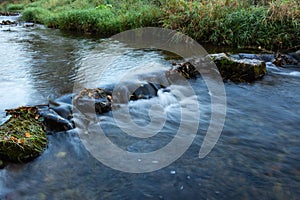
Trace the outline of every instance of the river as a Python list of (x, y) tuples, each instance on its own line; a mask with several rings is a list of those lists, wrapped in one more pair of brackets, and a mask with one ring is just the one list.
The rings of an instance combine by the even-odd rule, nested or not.
[[(291, 66), (287, 68), (279, 68), (269, 63), (267, 67), (268, 73), (263, 79), (252, 84), (237, 84), (225, 82), (227, 105), (226, 121), (221, 136), (213, 150), (202, 160), (198, 155), (210, 118), (210, 98), (205, 83), (201, 78), (190, 82), (195, 91), (202, 112), (197, 136), (191, 146), (180, 158), (170, 165), (155, 172), (135, 174), (118, 171), (104, 165), (93, 157), (85, 148), (75, 131), (62, 132), (50, 135), (48, 148), (41, 156), (31, 162), (23, 164), (10, 164), (0, 171), (0, 199), (172, 199), (300, 199), (300, 139), (299, 135), (300, 125), (300, 66)], [(121, 44), (105, 39), (81, 37), (64, 33), (58, 30), (48, 29), (41, 26), (30, 27), (16, 26), (1, 26), (0, 31), (0, 55), (1, 59), (0, 76), (0, 122), (5, 120), (5, 109), (25, 105), (44, 104), (63, 95), (73, 93), (74, 83), (78, 81), (78, 76), (83, 74), (91, 79), (95, 78), (96, 84), (113, 84), (125, 73), (131, 69), (135, 69), (149, 71), (149, 67), (155, 66), (164, 69), (171, 67), (171, 60), (177, 59), (162, 51), (128, 49)], [(160, 98), (130, 102), (131, 112), (137, 123), (142, 124), (149, 121), (147, 110), (156, 100), (169, 109), (169, 117), (160, 134), (150, 140), (140, 140), (125, 136), (115, 123), (111, 113), (103, 115), (101, 123), (112, 141), (128, 151), (150, 151), (163, 146), (169, 142), (180, 125), (180, 120), (178, 104), (174, 104), (171, 97), (164, 96)], [(99, 74), (94, 74), (96, 66)], [(102, 78), (97, 81), (100, 73)]]

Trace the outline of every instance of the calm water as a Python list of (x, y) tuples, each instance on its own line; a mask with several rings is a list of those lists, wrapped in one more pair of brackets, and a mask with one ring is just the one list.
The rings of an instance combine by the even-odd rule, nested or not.
[[(258, 81), (253, 84), (241, 84), (225, 83), (227, 98), (227, 111), (226, 122), (221, 137), (211, 153), (203, 159), (198, 159), (198, 153), (205, 135), (210, 117), (209, 94), (203, 80), (199, 79), (190, 82), (197, 96), (201, 113), (198, 133), (191, 147), (184, 153), (182, 157), (169, 166), (155, 172), (140, 174), (131, 174), (114, 170), (102, 164), (92, 157), (84, 147), (75, 131), (63, 132), (48, 136), (50, 145), (41, 156), (27, 164), (11, 164), (0, 171), (0, 199), (300, 199), (300, 139), (299, 135), (300, 125), (300, 66), (281, 69), (268, 64), (268, 73), (262, 81)], [(49, 99), (55, 99), (65, 94), (72, 93), (76, 84), (92, 87), (115, 83), (130, 70), (148, 73), (154, 71), (158, 73), (171, 67), (171, 62), (162, 51), (146, 51), (129, 49), (118, 43), (108, 40), (82, 38), (66, 35), (57, 30), (51, 30), (40, 27), (31, 28), (19, 27), (1, 27), (0, 32), (0, 54), (1, 60), (0, 75), (0, 120), (4, 122), (4, 109), (18, 106), (47, 103)], [(135, 122), (142, 125), (149, 123), (148, 108), (155, 103), (161, 104), (167, 114), (167, 120), (164, 127), (159, 134), (150, 139), (138, 139), (128, 136), (120, 130), (114, 121), (111, 113), (101, 116), (101, 126), (109, 138), (125, 150), (136, 152), (148, 152), (162, 147), (170, 141), (180, 125), (180, 110), (175, 100), (168, 93), (156, 98), (129, 103), (130, 111)], [(185, 120), (196, 121), (192, 118)]]

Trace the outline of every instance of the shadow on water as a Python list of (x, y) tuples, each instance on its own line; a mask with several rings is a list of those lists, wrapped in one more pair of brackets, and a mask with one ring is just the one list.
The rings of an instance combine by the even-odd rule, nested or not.
[[(132, 174), (116, 171), (98, 162), (84, 147), (75, 131), (61, 132), (49, 136), (49, 146), (41, 156), (27, 164), (11, 164), (0, 171), (0, 199), (300, 199), (300, 193), (300, 149), (299, 126), (300, 116), (300, 89), (299, 65), (289, 69), (277, 68), (269, 63), (268, 73), (263, 80), (250, 84), (234, 84), (229, 82), (225, 84), (228, 104), (226, 122), (221, 137), (212, 152), (203, 159), (198, 159), (198, 153), (208, 126), (210, 115), (210, 97), (203, 79), (192, 80), (190, 83), (194, 89), (200, 106), (201, 114), (198, 133), (192, 145), (182, 157), (169, 166), (160, 170), (143, 174)], [(170, 69), (172, 60), (166, 59), (166, 54), (160, 51), (145, 51), (128, 49), (119, 44), (106, 40), (69, 36), (57, 30), (51, 30), (40, 27), (30, 28), (12, 27), (10, 32), (0, 31), (0, 56), (2, 60), (0, 83), (0, 111), (3, 115), (4, 109), (27, 104), (45, 103), (50, 98), (54, 98), (73, 91), (75, 78), (87, 77), (97, 84), (115, 83), (123, 74), (132, 69), (149, 71), (157, 65), (163, 69)], [(166, 125), (159, 134), (148, 140), (133, 139), (121, 131), (115, 123), (111, 113), (101, 116), (101, 124), (106, 134), (112, 141), (128, 151), (149, 151), (155, 148), (159, 148), (169, 142), (180, 124), (179, 109), (166, 99), (155, 98), (130, 103), (131, 113), (137, 123), (149, 120), (147, 109), (154, 101), (160, 101), (169, 114)]]

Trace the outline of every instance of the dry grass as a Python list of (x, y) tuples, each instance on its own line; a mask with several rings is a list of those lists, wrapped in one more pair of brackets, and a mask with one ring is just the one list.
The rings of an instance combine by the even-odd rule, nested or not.
[(275, 0), (269, 4), (268, 12), (269, 18), (273, 21), (279, 21), (283, 22), (287, 20), (297, 20), (299, 23), (300, 19), (300, 2), (297, 0)]

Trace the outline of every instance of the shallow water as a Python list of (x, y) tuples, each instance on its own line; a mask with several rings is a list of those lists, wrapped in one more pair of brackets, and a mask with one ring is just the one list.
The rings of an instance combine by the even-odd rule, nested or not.
[[(0, 171), (0, 199), (300, 199), (300, 193), (300, 139), (299, 135), (300, 125), (300, 65), (287, 68), (278, 68), (268, 63), (268, 73), (263, 79), (252, 84), (234, 84), (230, 82), (225, 83), (227, 99), (227, 112), (226, 121), (221, 137), (211, 153), (203, 159), (199, 159), (198, 155), (210, 118), (210, 95), (202, 78), (190, 82), (196, 93), (201, 113), (198, 132), (193, 143), (183, 156), (167, 167), (150, 173), (134, 174), (122, 172), (109, 168), (98, 161), (86, 150), (75, 131), (57, 133), (49, 136), (49, 147), (40, 157), (26, 164), (10, 164)], [(27, 28), (23, 27), (11, 27), (9, 32), (7, 27), (1, 27), (0, 32), (0, 53), (1, 59), (0, 76), (0, 120), (4, 121), (4, 109), (24, 105), (42, 104), (84, 86), (92, 87), (115, 83), (126, 74), (134, 72), (159, 73), (171, 67), (171, 60), (162, 51), (136, 50), (130, 49), (119, 43), (104, 39), (81, 38), (64, 34), (57, 30), (46, 29), (42, 27)], [(159, 97), (148, 100), (142, 100), (129, 103), (130, 112), (134, 121), (141, 126), (149, 123), (150, 118), (148, 112), (152, 104), (159, 104), (168, 118), (158, 135), (148, 139), (141, 139), (128, 136), (117, 125), (111, 112), (100, 117), (101, 128), (109, 138), (122, 149), (133, 152), (148, 152), (161, 148), (172, 140), (180, 125), (180, 111), (179, 104), (172, 94), (181, 88), (173, 87), (170, 93), (162, 93)], [(186, 121), (194, 123), (196, 119), (192, 117)], [(155, 118), (162, 117), (153, 112)], [(132, 78), (141, 79), (137, 74)], [(190, 98), (182, 99), (183, 103)]]

